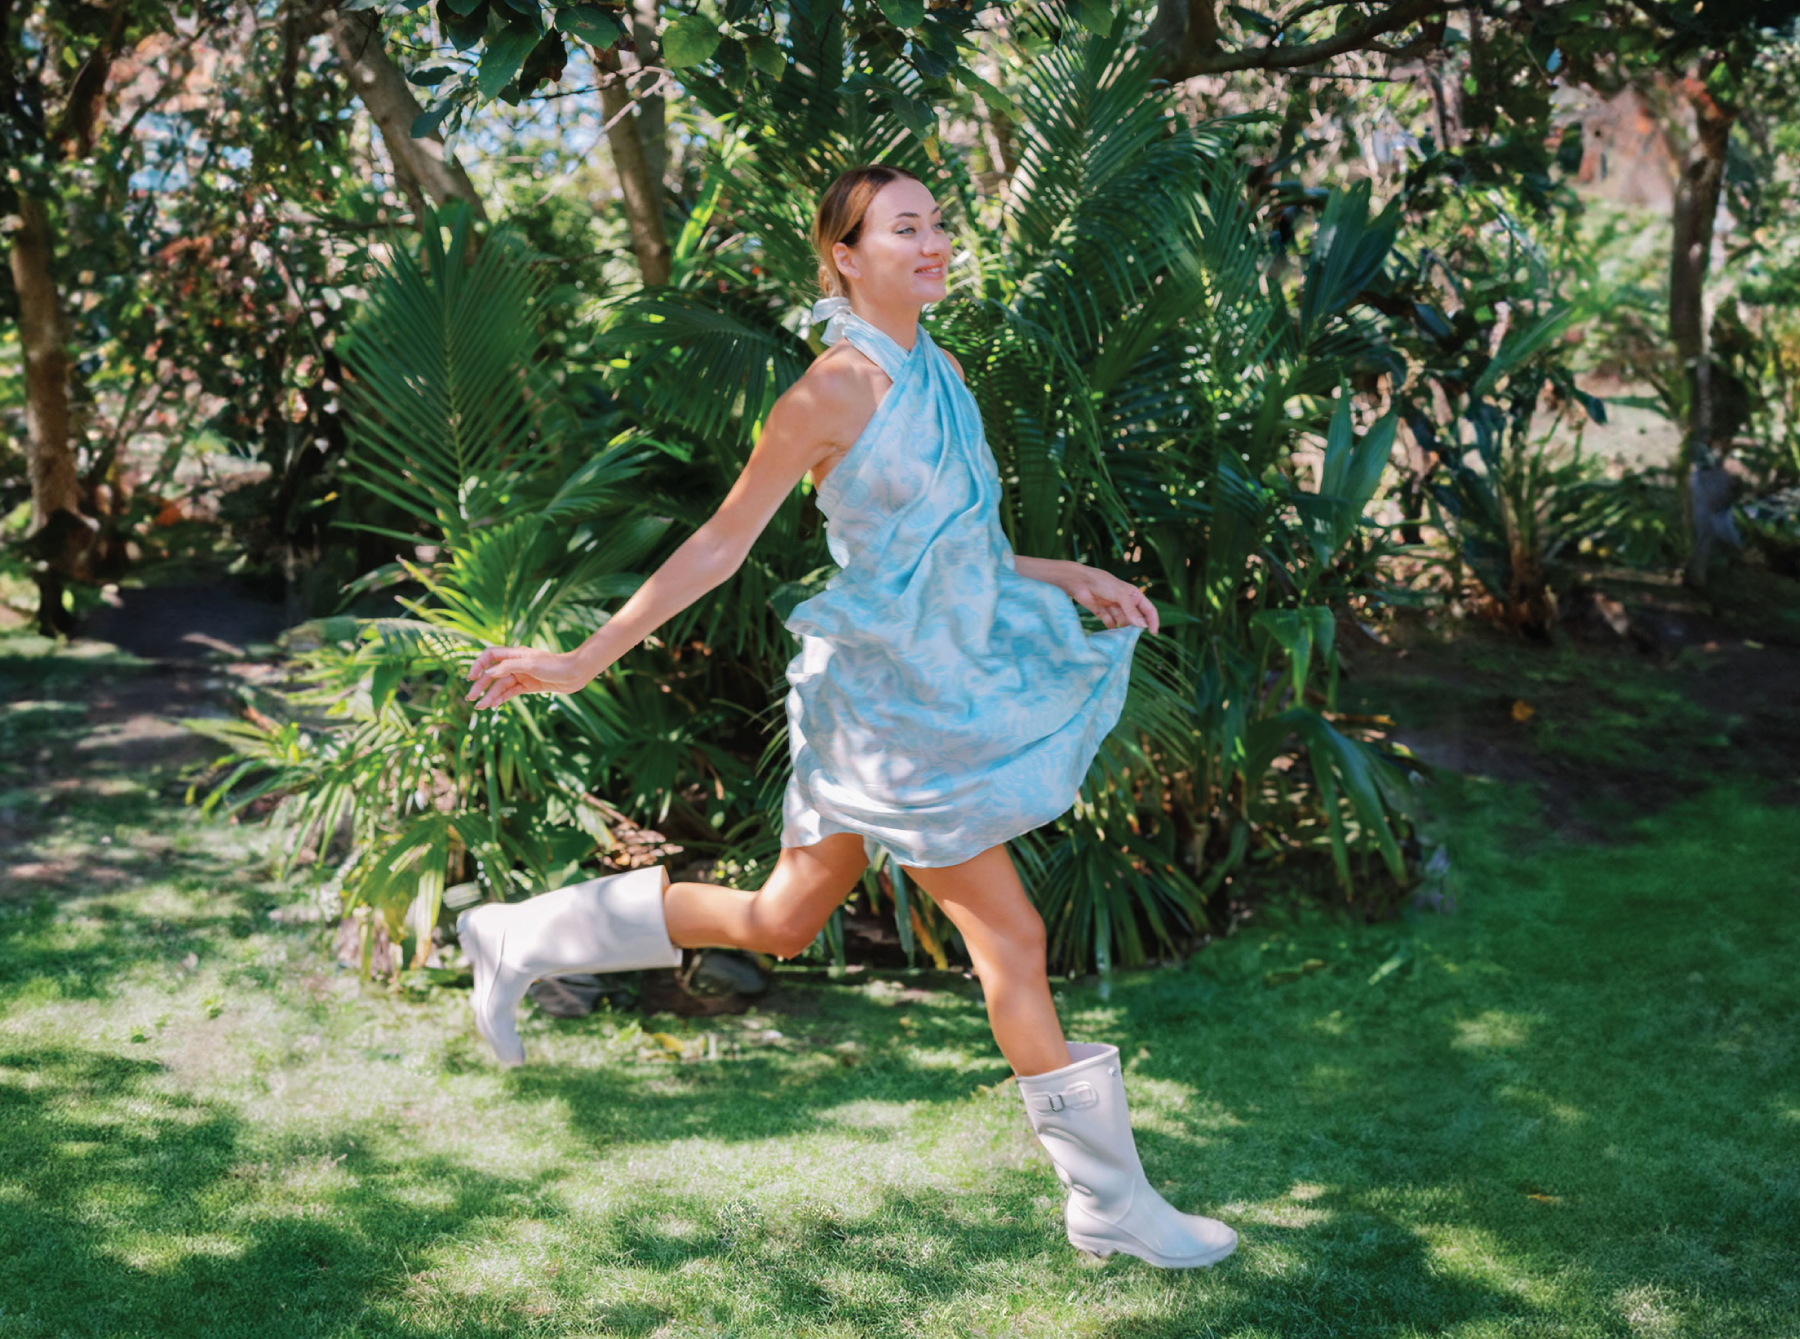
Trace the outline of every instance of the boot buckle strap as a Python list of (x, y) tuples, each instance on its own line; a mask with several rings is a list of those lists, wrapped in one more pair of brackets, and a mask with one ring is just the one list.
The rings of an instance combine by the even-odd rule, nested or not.
[(1032, 1094), (1032, 1109), (1045, 1113), (1055, 1113), (1066, 1109), (1081, 1110), (1098, 1105), (1099, 1098), (1095, 1089), (1090, 1083), (1080, 1082), (1061, 1092)]

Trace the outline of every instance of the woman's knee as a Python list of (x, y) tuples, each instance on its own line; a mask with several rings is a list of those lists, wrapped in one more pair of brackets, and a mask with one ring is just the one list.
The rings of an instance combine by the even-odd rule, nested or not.
[(778, 958), (790, 959), (805, 951), (814, 941), (829, 915), (827, 910), (825, 917), (803, 916), (791, 911), (759, 919), (758, 932), (762, 950)]
[(750, 917), (761, 950), (787, 959), (807, 950), (834, 911), (855, 886), (866, 864), (859, 845), (855, 850), (837, 849), (829, 851), (833, 858), (821, 859), (812, 851), (795, 851), (755, 896)]
[(1034, 907), (1027, 903), (1010, 917), (1004, 931), (1004, 936), (1009, 958), (1019, 967), (1043, 972), (1047, 950), (1047, 931), (1043, 919)]

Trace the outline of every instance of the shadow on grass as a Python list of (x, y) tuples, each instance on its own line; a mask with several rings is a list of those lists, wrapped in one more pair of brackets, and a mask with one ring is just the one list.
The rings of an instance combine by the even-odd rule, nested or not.
[[(279, 925), (268, 920), (268, 912), (288, 900), (246, 885), (246, 872), (203, 850), (163, 855), (155, 865), (159, 878), (218, 889), (179, 915), (159, 916), (112, 900), (106, 891), (61, 899), (37, 889), (28, 901), (0, 902), (0, 1012), (12, 1001), (57, 999), (104, 1000), (113, 996), (117, 983), (149, 963), (175, 971), (192, 955), (192, 964), (204, 966), (221, 954), (223, 943), (261, 933), (318, 938), (317, 927)], [(281, 970), (233, 960), (222, 977), (228, 987), (261, 987), (275, 984)], [(128, 861), (119, 876), (134, 883), (149, 873)], [(82, 876), (90, 888), (108, 883)]]
[(1748, 788), (1712, 793), (1621, 833), (1618, 845), (1563, 849), (1517, 868), (1511, 842), (1463, 850), (1475, 910), (1412, 942), (1407, 967), (1369, 985), (1381, 952), (1356, 954), (1356, 928), (1324, 925), (1295, 935), (1296, 956), (1323, 959), (1322, 969), (1271, 988), (1258, 979), (1270, 961), (1242, 946), (1217, 960), (1223, 983), (1195, 982), (1196, 972), (1149, 977), (1117, 993), (1120, 1005), (1104, 1036), (1127, 1053), (1149, 1042), (1132, 1075), (1179, 1085), (1236, 1121), (1214, 1133), (1177, 1136), (1146, 1129), (1138, 1143), (1151, 1179), (1170, 1178), (1177, 1202), (1266, 1202), (1289, 1194), (1329, 1217), (1307, 1231), (1309, 1256), (1331, 1258), (1400, 1204), (1412, 1224), (1441, 1224), (1463, 1243), (1484, 1242), (1494, 1269), (1521, 1280), (1581, 1279), (1578, 1306), (1619, 1325), (1612, 1298), (1648, 1288), (1733, 1333), (1723, 1316), (1741, 1314), (1751, 1334), (1792, 1313), (1800, 1198), (1793, 1139), (1794, 1062), (1800, 1058), (1800, 985), (1790, 968), (1800, 941), (1792, 850), (1800, 838), (1800, 813), (1757, 804)]
[[(772, 1221), (750, 1206), (675, 1194), (637, 1203), (602, 1220), (594, 1231), (612, 1261), (635, 1271), (634, 1292), (648, 1278), (672, 1295), (692, 1294), (695, 1280), (729, 1280), (727, 1305), (712, 1314), (727, 1325), (760, 1316), (850, 1326), (855, 1334), (897, 1334), (928, 1310), (936, 1314), (932, 1331), (968, 1336), (1054, 1333), (1056, 1311), (1084, 1295), (1113, 1318), (1082, 1314), (1080, 1333), (1103, 1336), (1189, 1336), (1199, 1333), (1362, 1334), (1423, 1333), (1499, 1320), (1531, 1320), (1542, 1310), (1515, 1293), (1441, 1271), (1413, 1234), (1381, 1213), (1346, 1205), (1347, 1225), (1259, 1229), (1250, 1243), (1262, 1268), (1242, 1254), (1207, 1270), (1165, 1271), (1123, 1255), (1102, 1264), (1077, 1254), (1064, 1239), (1053, 1178), (1028, 1171), (998, 1168), (978, 1201), (936, 1190), (886, 1191), (865, 1214), (813, 1209), (803, 1221)], [(642, 1301), (604, 1309), (608, 1324), (624, 1335), (660, 1334), (673, 1312)], [(993, 1302), (1004, 1302), (1012, 1318), (986, 1327), (980, 1318)], [(1320, 1237), (1353, 1232), (1353, 1243), (1321, 1251)], [(1266, 1267), (1269, 1256), (1281, 1257), (1279, 1270)]]
[[(600, 1069), (535, 1062), (507, 1075), (508, 1092), (528, 1104), (554, 1098), (568, 1110), (571, 1130), (599, 1150), (619, 1144), (700, 1138), (727, 1141), (763, 1140), (816, 1129), (832, 1110), (853, 1102), (958, 1103), (1011, 1073), (994, 1047), (983, 1016), (966, 1010), (909, 1010), (912, 1026), (902, 1035), (892, 1007), (846, 992), (817, 1014), (794, 996), (806, 993), (782, 986), (763, 1011), (778, 1014), (785, 1005), (797, 1012), (783, 1015), (789, 1050), (758, 1052), (704, 1064), (615, 1064)], [(941, 1068), (927, 1061), (932, 1051), (993, 1051), (991, 1064)], [(868, 1130), (871, 1141), (886, 1137), (880, 1130)]]
[(421, 1255), (444, 1235), (471, 1232), (485, 1219), (511, 1217), (542, 1195), (532, 1179), (491, 1176), (436, 1156), (396, 1164), (359, 1150), (363, 1140), (350, 1129), (319, 1142), (261, 1143), (230, 1108), (162, 1089), (159, 1064), (66, 1046), (0, 1051), (0, 1299), (0, 1326), (6, 1333), (258, 1336), (322, 1333), (450, 1334), (464, 1329), (408, 1325), (385, 1315), (366, 1332), (371, 1304), (400, 1296), (408, 1283), (408, 1252)]
[[(15, 1299), (0, 1316), (25, 1334), (71, 1332), (213, 1336), (366, 1333), (409, 1336), (516, 1333), (540, 1313), (630, 1335), (652, 1335), (674, 1318), (769, 1324), (770, 1317), (849, 1326), (855, 1333), (888, 1334), (923, 1312), (977, 1315), (1000, 1290), (1017, 1316), (1082, 1299), (1084, 1334), (1172, 1336), (1273, 1326), (1286, 1335), (1437, 1329), (1537, 1314), (1516, 1292), (1437, 1269), (1422, 1239), (1382, 1205), (1383, 1185), (1348, 1181), (1319, 1198), (1305, 1227), (1247, 1227), (1243, 1255), (1213, 1270), (1166, 1274), (1122, 1257), (1091, 1273), (1061, 1237), (1058, 1186), (1048, 1168), (987, 1167), (975, 1194), (928, 1186), (879, 1190), (871, 1208), (851, 1210), (802, 1196), (791, 1213), (760, 1209), (737, 1196), (629, 1186), (565, 1233), (584, 1269), (520, 1284), (512, 1276), (536, 1262), (526, 1220), (566, 1218), (553, 1170), (530, 1177), (493, 1176), (438, 1155), (379, 1157), (354, 1125), (315, 1139), (262, 1137), (228, 1106), (170, 1091), (159, 1064), (66, 1045), (0, 1051), (0, 1296)], [(776, 1139), (816, 1127), (835, 1105), (876, 1096), (909, 1101), (955, 1101), (969, 1096), (970, 1077), (877, 1065), (805, 1075), (757, 1059), (710, 1067), (519, 1072), (512, 1092), (523, 1101), (566, 1100), (574, 1129), (600, 1151), (619, 1143)], [(1144, 1131), (1140, 1141), (1150, 1173), (1182, 1206), (1198, 1209), (1269, 1188), (1229, 1169), (1219, 1148)], [(495, 1288), (441, 1285), (442, 1261), (500, 1255), (508, 1281)], [(1211, 1164), (1206, 1203), (1168, 1179)], [(1280, 1141), (1274, 1119), (1249, 1123), (1232, 1144)], [(880, 1131), (855, 1131), (856, 1145), (879, 1159)], [(1017, 1334), (946, 1321), (937, 1332)], [(779, 1156), (745, 1159), (747, 1179)]]

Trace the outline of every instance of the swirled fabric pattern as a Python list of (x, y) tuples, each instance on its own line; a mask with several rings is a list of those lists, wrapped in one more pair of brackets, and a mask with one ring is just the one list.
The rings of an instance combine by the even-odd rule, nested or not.
[(782, 847), (810, 845), (833, 833), (859, 832), (871, 862), (879, 849), (904, 866), (935, 867), (957, 864), (1058, 817), (1070, 808), (1097, 750), (1123, 710), (1137, 625), (1087, 633), (1071, 598), (1054, 586), (1019, 574), (999, 519), (1000, 477), (972, 394), (921, 325), (910, 352), (839, 300), (825, 336), (847, 338), (892, 380), (864, 431), (817, 487), (831, 555), (840, 568), (823, 591), (795, 606), (784, 624), (801, 642), (786, 670), (792, 776), (784, 796)]

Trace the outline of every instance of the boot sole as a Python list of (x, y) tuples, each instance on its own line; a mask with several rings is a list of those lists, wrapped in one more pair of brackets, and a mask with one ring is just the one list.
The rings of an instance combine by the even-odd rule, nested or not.
[(1181, 1258), (1163, 1257), (1142, 1247), (1134, 1249), (1135, 1243), (1069, 1234), (1068, 1239), (1077, 1249), (1103, 1259), (1116, 1253), (1130, 1255), (1162, 1268), (1192, 1268), (1209, 1267), (1225, 1259), (1235, 1252), (1238, 1243), (1235, 1239), (1226, 1247), (1194, 1257)]

